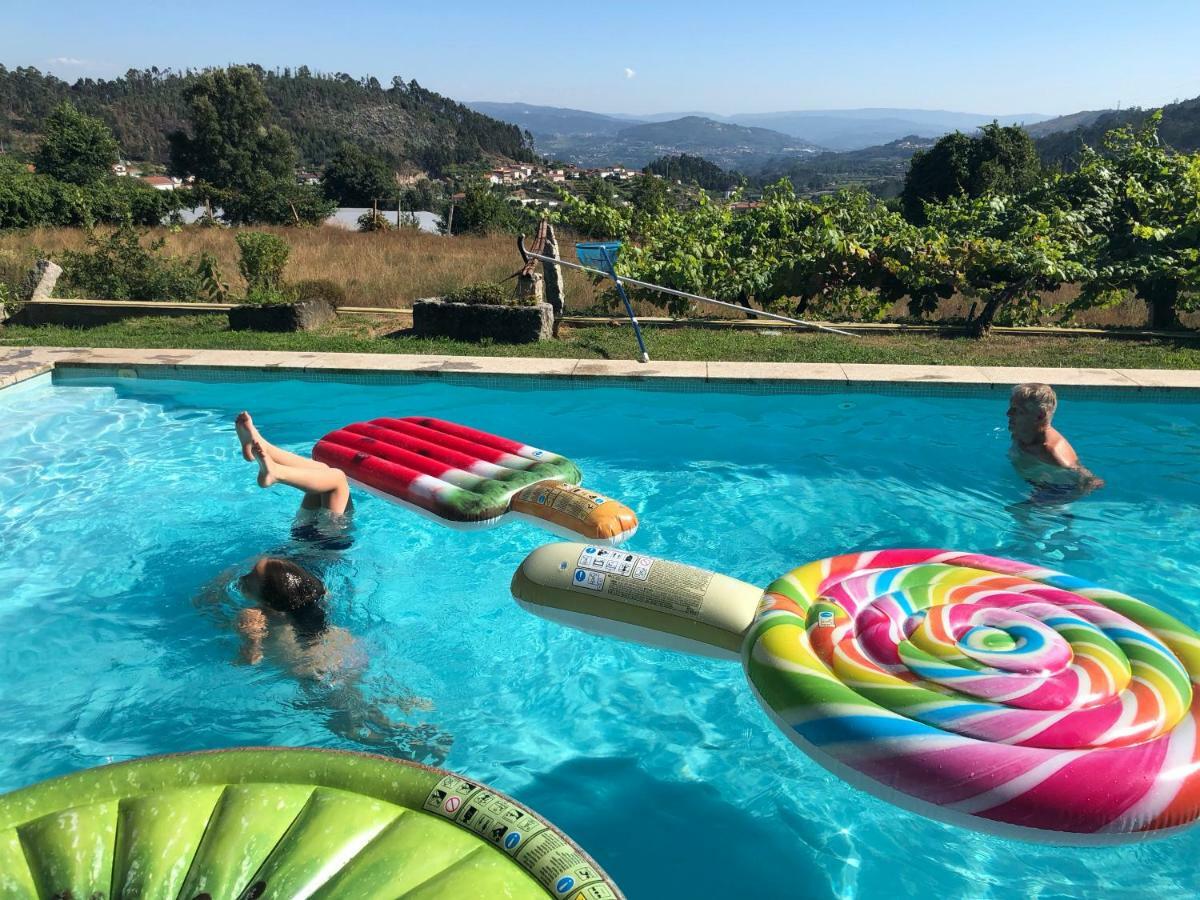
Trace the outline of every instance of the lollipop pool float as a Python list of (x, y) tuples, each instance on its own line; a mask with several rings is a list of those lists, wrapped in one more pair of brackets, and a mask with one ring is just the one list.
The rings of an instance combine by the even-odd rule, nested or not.
[(765, 591), (714, 572), (596, 546), (557, 543), (534, 550), (513, 577), (513, 593), (524, 607), (554, 621), (656, 645), (740, 659), (757, 699), (784, 734), (814, 760), (860, 789), (917, 813), (1003, 836), (1053, 843), (1124, 843), (1166, 834), (1200, 819), (1200, 739), (1194, 683), (1200, 676), (1200, 635), (1178, 620), (1131, 596), (1052, 570), (1000, 558), (943, 550), (886, 550), (833, 557), (805, 564), (771, 583)]

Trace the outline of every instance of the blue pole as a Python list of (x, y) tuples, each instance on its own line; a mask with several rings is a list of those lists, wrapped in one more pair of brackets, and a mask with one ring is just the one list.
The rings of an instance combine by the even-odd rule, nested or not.
[(631, 303), (621, 282), (615, 272), (614, 263), (606, 247), (599, 247), (605, 261), (605, 267), (613, 281), (623, 302), (633, 327), (638, 345), (641, 352), (641, 363), (649, 363), (649, 355), (636, 317), (632, 308)]

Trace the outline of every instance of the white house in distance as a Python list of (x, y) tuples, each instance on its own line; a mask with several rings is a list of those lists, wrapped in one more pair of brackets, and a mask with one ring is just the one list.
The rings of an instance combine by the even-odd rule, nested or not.
[(166, 191), (170, 191), (180, 187), (182, 183), (180, 179), (157, 175), (144, 176), (141, 181), (157, 190)]

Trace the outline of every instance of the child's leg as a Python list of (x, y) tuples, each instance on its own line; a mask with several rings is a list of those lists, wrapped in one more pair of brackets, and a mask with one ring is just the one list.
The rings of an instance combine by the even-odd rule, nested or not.
[(243, 446), (243, 454), (248, 461), (252, 461), (254, 457), (250, 446), (256, 441), (261, 445), (265, 454), (273, 461), (280, 465), (301, 468), (316, 468), (325, 467), (325, 464), (276, 447), (261, 435), (248, 412), (242, 411), (235, 420), (235, 427)]
[(253, 456), (259, 463), (260, 470), (258, 478), (259, 485), (265, 488), (277, 483), (283, 483), (306, 493), (305, 503), (309, 504), (311, 495), (321, 496), (322, 505), (336, 515), (344, 514), (350, 498), (349, 486), (344, 472), (319, 463), (314, 466), (295, 466), (280, 464), (271, 457), (259, 441), (253, 441), (251, 447)]

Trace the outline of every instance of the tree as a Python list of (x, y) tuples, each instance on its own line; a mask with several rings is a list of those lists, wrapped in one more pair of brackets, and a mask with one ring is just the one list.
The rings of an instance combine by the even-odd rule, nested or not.
[(42, 124), (43, 138), (34, 159), (38, 171), (69, 183), (82, 185), (94, 183), (111, 174), (111, 167), (118, 159), (119, 149), (110, 129), (102, 120), (82, 113), (70, 103), (64, 101), (58, 105)]
[(926, 203), (939, 203), (957, 197), (977, 198), (990, 193), (1015, 194), (1030, 189), (1041, 179), (1042, 173), (1036, 147), (1027, 133), (1018, 126), (1004, 127), (994, 123), (981, 128), (979, 136), (971, 137), (958, 132), (944, 136), (929, 151), (918, 151), (912, 158), (901, 195), (901, 202), (905, 217), (912, 223), (924, 224), (926, 220), (924, 208)]
[(270, 106), (258, 77), (250, 67), (238, 66), (206, 72), (184, 91), (192, 135), (176, 132), (172, 136), (172, 166), (178, 174), (191, 174), (217, 190), (245, 191), (263, 183), (293, 178), (297, 155), (286, 133), (269, 121)]
[(648, 174), (637, 174), (631, 181), (629, 196), (631, 203), (636, 211), (652, 216), (662, 212), (669, 206), (670, 200), (668, 184), (662, 179)]
[(928, 208), (931, 232), (939, 234), (956, 290), (983, 303), (970, 325), (975, 336), (984, 337), (1002, 312), (1014, 323), (1031, 323), (1044, 311), (1041, 295), (1068, 283), (1089, 279), (1094, 273), (1087, 263), (1089, 238), (1085, 224), (1076, 210), (1057, 202), (1058, 198), (1052, 192), (1033, 192), (1022, 197), (992, 196), (973, 200), (961, 198)]
[(318, 223), (332, 213), (333, 204), (323, 200), (315, 188), (295, 184), (296, 152), (287, 133), (269, 121), (271, 109), (261, 82), (261, 73), (250, 67), (239, 66), (205, 72), (184, 91), (192, 133), (175, 132), (171, 137), (172, 165), (176, 173), (196, 175), (199, 193), (220, 203), (225, 219), (237, 223)]
[(343, 143), (324, 170), (322, 186), (326, 196), (344, 206), (370, 206), (373, 202), (390, 199), (395, 196), (397, 189), (392, 172), (382, 158), (372, 154), (353, 144)]
[(518, 231), (527, 218), (521, 208), (500, 194), (492, 190), (486, 182), (475, 181), (467, 185), (463, 197), (453, 202), (454, 211), (452, 225), (449, 221), (449, 204), (444, 212), (438, 226), (443, 233), (447, 232), (448, 227), (452, 227), (452, 234), (474, 233), (483, 234), (501, 231)]
[(1102, 153), (1084, 147), (1079, 169), (1057, 182), (1065, 201), (1080, 210), (1090, 231), (1097, 236), (1094, 276), (1084, 283), (1079, 303), (1093, 305), (1117, 302), (1128, 290), (1147, 303), (1151, 329), (1179, 329), (1178, 312), (1200, 309), (1200, 155), (1177, 154), (1162, 146), (1158, 137), (1159, 113), (1154, 113), (1137, 132), (1125, 126), (1107, 134)]

